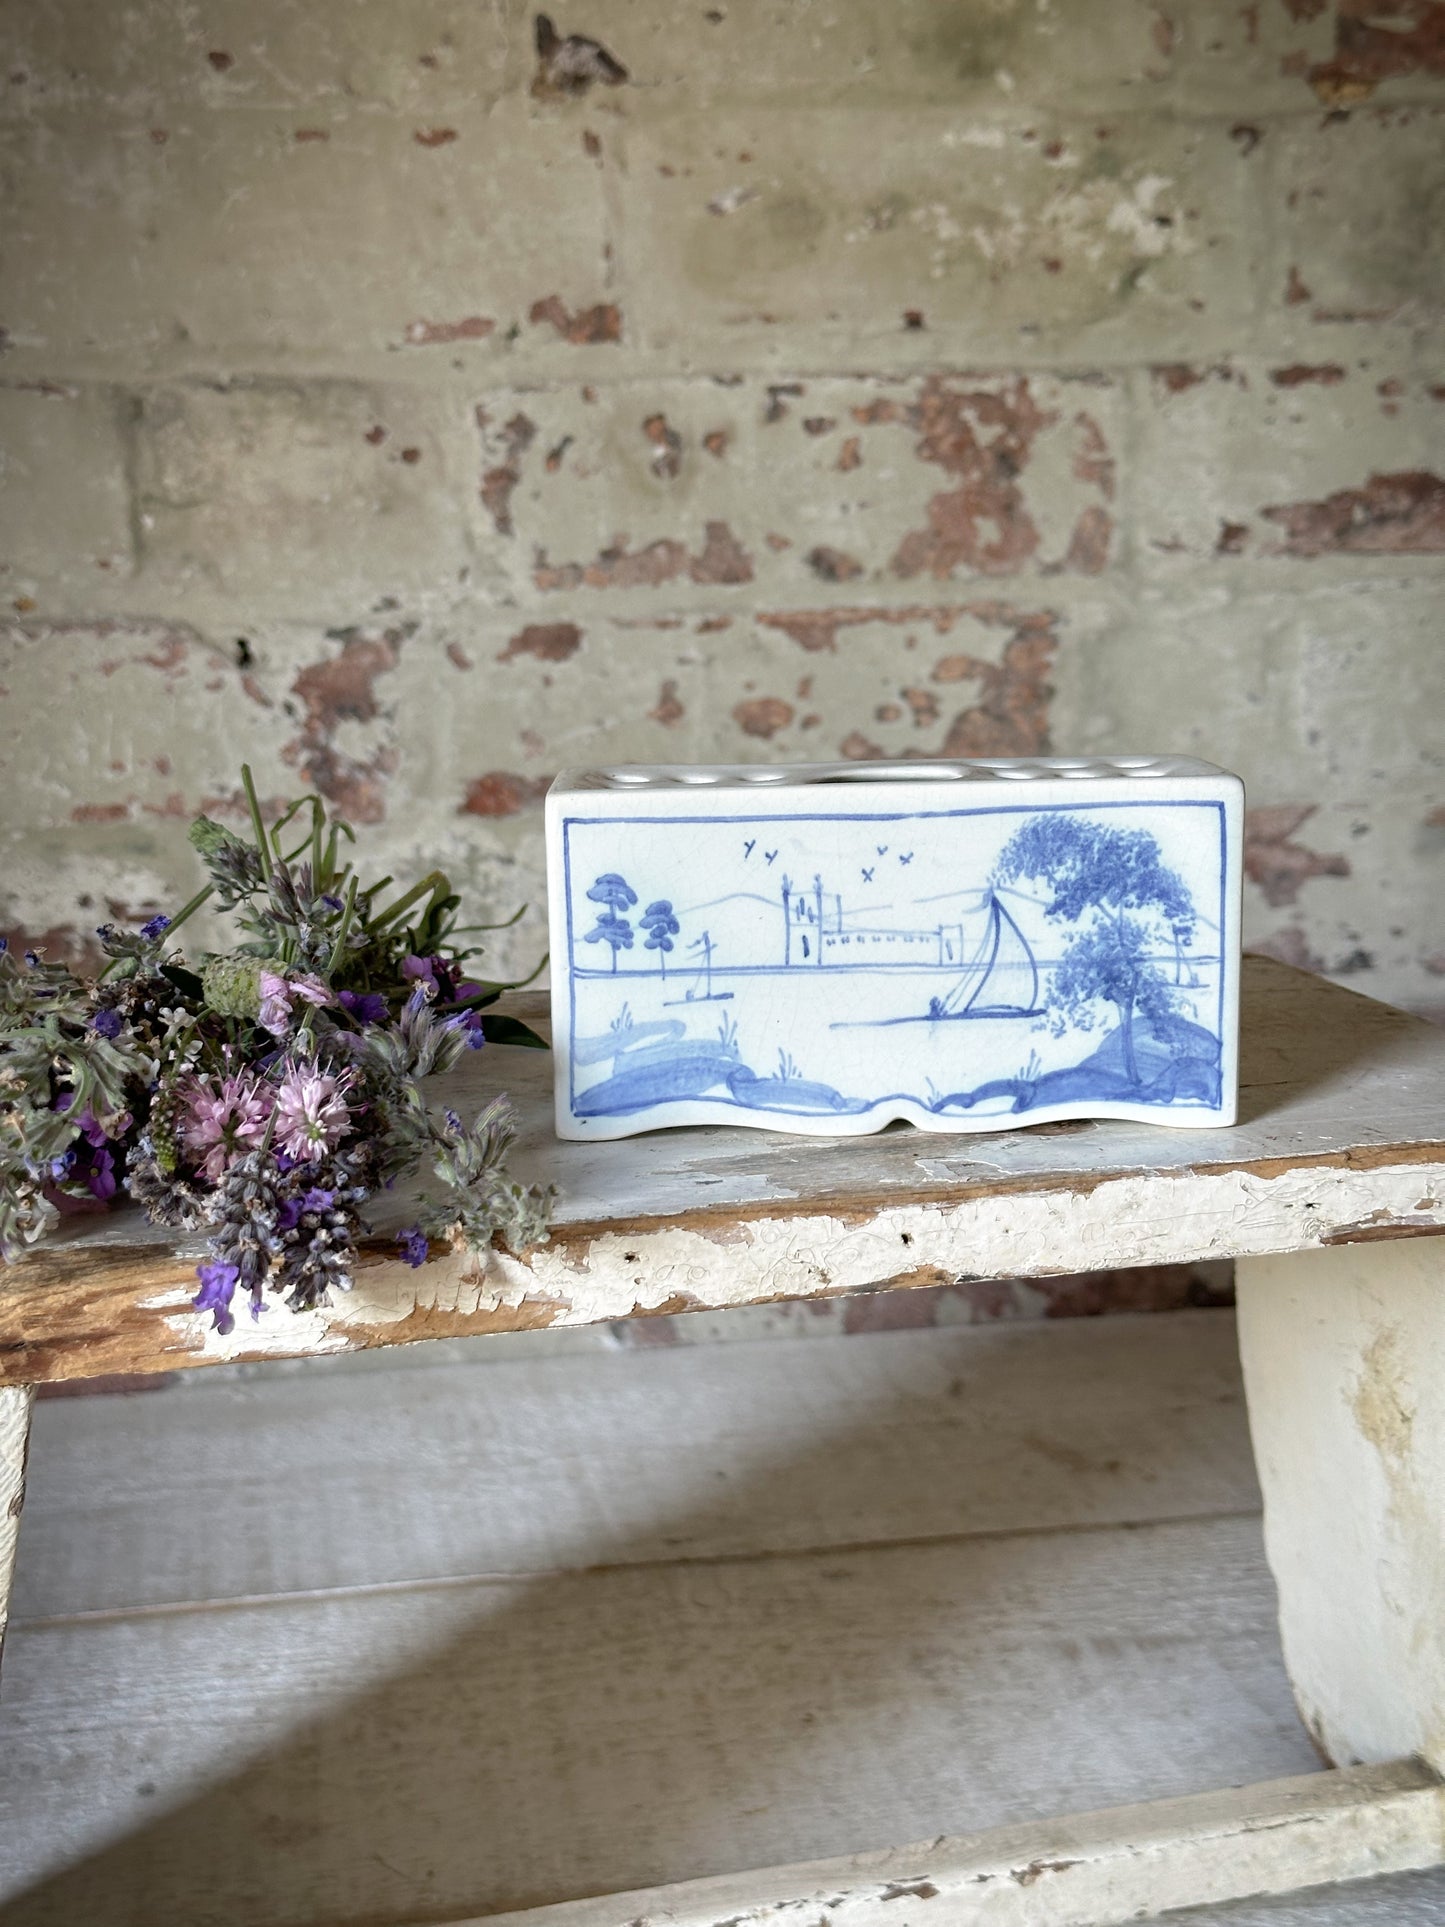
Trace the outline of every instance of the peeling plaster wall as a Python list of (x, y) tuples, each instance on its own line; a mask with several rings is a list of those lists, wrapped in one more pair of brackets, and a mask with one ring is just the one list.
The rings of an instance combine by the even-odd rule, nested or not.
[(557, 767), (600, 761), (1189, 749), (1241, 771), (1251, 792), (1246, 925), (1252, 943), (1417, 1008), (1445, 1004), (1445, 650), (1445, 3), (1433, 0), (717, 0), (578, 0), (539, 60), (531, 15), (512, 0), (134, 0), (9, 0), (0, 138), (6, 212), (0, 289), (1, 923), (76, 958), (102, 916), (142, 916), (190, 891), (189, 814), (238, 815), (237, 762), (248, 756), (271, 797), (312, 784), (367, 829), (380, 868), (445, 863), (484, 913), (534, 906), (496, 948), (500, 966), (529, 966), (543, 949), (540, 797)]

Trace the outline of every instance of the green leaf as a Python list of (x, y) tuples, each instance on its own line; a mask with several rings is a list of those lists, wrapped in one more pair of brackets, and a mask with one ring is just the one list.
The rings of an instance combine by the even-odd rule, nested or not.
[(483, 1033), (489, 1042), (513, 1045), (548, 1050), (551, 1045), (522, 1021), (508, 1015), (492, 1012), (482, 1014), (481, 1023)]
[(194, 848), (204, 857), (212, 856), (228, 846), (241, 845), (242, 841), (229, 830), (208, 817), (201, 815), (195, 819), (189, 827), (188, 838)]

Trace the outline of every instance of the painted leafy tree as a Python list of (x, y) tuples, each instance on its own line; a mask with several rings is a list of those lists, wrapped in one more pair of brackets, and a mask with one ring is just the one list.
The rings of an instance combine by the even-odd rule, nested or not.
[(604, 942), (610, 947), (612, 971), (616, 972), (619, 952), (632, 947), (634, 939), (633, 928), (624, 913), (638, 902), (637, 895), (619, 873), (605, 873), (597, 878), (586, 894), (589, 900), (602, 905), (594, 928), (586, 934), (584, 941), (591, 943)]
[(1082, 817), (1051, 813), (1034, 816), (1015, 833), (998, 858), (993, 880), (1000, 885), (1022, 880), (1042, 883), (1049, 894), (1044, 913), (1050, 921), (1076, 929), (1049, 986), (1048, 1005), (1057, 1035), (1069, 1024), (1091, 1029), (1101, 1004), (1114, 1007), (1126, 1075), (1131, 1083), (1140, 1082), (1135, 1031), (1137, 1017), (1158, 1022), (1177, 1011), (1180, 998), (1156, 958), (1161, 945), (1176, 957), (1193, 939), (1197, 917), (1190, 893), (1178, 874), (1164, 864), (1157, 840), (1147, 831), (1104, 827)]
[(678, 935), (680, 926), (673, 911), (672, 903), (667, 900), (656, 900), (648, 905), (639, 918), (639, 924), (646, 934), (645, 948), (659, 952), (659, 968), (664, 979), (666, 972), (666, 957), (674, 948), (672, 939)]

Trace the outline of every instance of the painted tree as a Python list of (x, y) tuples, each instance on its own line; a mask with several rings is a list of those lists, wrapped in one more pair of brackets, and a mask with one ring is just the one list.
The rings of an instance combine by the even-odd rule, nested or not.
[(634, 932), (624, 913), (638, 902), (638, 897), (620, 874), (606, 873), (597, 878), (586, 894), (589, 900), (602, 905), (595, 926), (584, 938), (587, 943), (604, 942), (610, 947), (612, 971), (616, 973), (619, 951), (633, 947)]
[(666, 972), (666, 955), (674, 949), (672, 939), (679, 934), (679, 924), (674, 914), (671, 902), (667, 900), (657, 900), (648, 905), (639, 918), (640, 927), (646, 932), (645, 948), (659, 952), (659, 968), (664, 979)]
[(1158, 1022), (1178, 1009), (1179, 998), (1156, 957), (1163, 946), (1176, 958), (1193, 939), (1197, 915), (1189, 891), (1177, 873), (1164, 864), (1157, 840), (1147, 831), (1104, 827), (1084, 817), (1049, 812), (1032, 817), (1012, 837), (996, 862), (993, 881), (1000, 886), (1020, 880), (1042, 883), (1049, 894), (1044, 913), (1050, 921), (1076, 930), (1048, 987), (1048, 1005), (1058, 1032), (1069, 1022), (1090, 1029), (1102, 1003), (1115, 1009), (1126, 1076), (1132, 1084), (1140, 1082), (1134, 1029), (1136, 1016)]

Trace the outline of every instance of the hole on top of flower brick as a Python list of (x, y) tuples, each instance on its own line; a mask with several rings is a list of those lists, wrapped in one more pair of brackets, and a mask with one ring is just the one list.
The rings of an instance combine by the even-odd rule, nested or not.
[(816, 784), (891, 781), (957, 780), (966, 774), (964, 770), (948, 766), (907, 763), (867, 763), (851, 768), (829, 770), (804, 779)]

